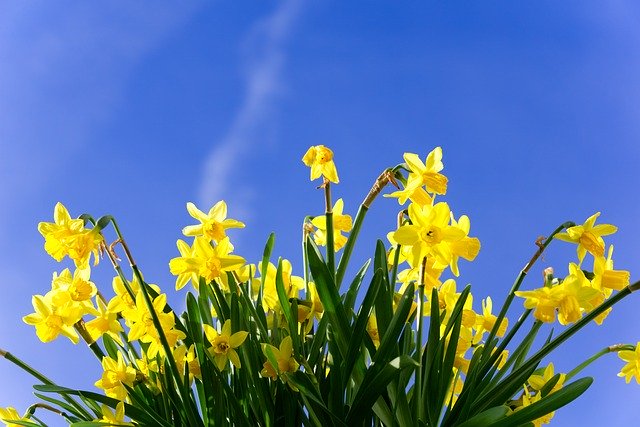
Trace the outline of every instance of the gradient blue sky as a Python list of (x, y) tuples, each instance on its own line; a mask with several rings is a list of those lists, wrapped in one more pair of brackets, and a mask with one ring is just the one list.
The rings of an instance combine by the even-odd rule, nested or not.
[[(334, 149), (341, 180), (333, 194), (345, 198), (345, 210), (352, 215), (380, 170), (400, 162), (405, 150), (425, 156), (434, 146), (442, 145), (450, 189), (447, 198), (456, 215), (467, 214), (483, 248), (475, 263), (462, 264), (459, 286), (472, 282), (477, 304), (486, 294), (501, 303), (514, 278), (535, 249), (533, 241), (566, 220), (581, 222), (595, 211), (602, 211), (602, 220), (620, 226), (619, 234), (614, 236), (616, 267), (627, 269), (638, 279), (640, 121), (640, 7), (633, 1), (585, 2), (340, 2), (336, 1), (194, 2), (0, 2), (0, 284), (0, 348), (14, 352), (64, 385), (92, 389), (101, 369), (88, 350), (61, 340), (43, 345), (20, 317), (31, 312), (30, 295), (48, 291), (52, 272), (64, 269), (44, 253), (36, 223), (51, 220), (54, 203), (62, 200), (73, 214), (116, 215), (147, 280), (162, 285), (178, 308), (186, 292), (175, 293), (167, 262), (178, 253), (174, 245), (183, 226), (192, 223), (184, 204), (192, 200), (205, 210), (220, 198), (228, 202), (230, 216), (245, 221), (248, 228), (233, 234), (236, 252), (255, 262), (270, 231), (277, 232), (276, 253), (294, 261), (294, 273), (300, 274), (299, 231), (303, 216), (322, 213), (322, 201), (300, 159), (309, 145), (324, 144)], [(578, 402), (556, 414), (556, 426), (618, 425), (638, 420), (640, 387), (616, 377), (622, 362), (612, 355), (586, 370), (596, 382)], [(551, 359), (565, 372), (606, 345), (640, 340), (638, 298), (634, 294), (616, 308), (602, 327), (590, 326)], [(374, 204), (353, 262), (360, 265), (372, 250), (375, 240), (393, 228), (397, 203), (380, 198)], [(0, 406), (14, 405), (22, 412), (32, 401), (30, 377), (0, 359)], [(537, 287), (542, 268), (551, 264), (562, 274), (575, 255), (574, 247), (553, 246), (523, 287)], [(106, 261), (92, 275), (109, 296), (111, 271)]]

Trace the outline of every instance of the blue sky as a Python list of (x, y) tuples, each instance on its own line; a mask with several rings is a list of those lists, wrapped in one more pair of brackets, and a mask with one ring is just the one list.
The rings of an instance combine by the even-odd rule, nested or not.
[[(299, 231), (304, 215), (322, 213), (322, 201), (300, 160), (309, 145), (324, 144), (333, 147), (341, 180), (333, 194), (345, 198), (345, 211), (352, 215), (380, 170), (400, 162), (405, 151), (426, 155), (434, 146), (443, 146), (445, 171), (451, 182), (446, 199), (456, 214), (470, 215), (473, 233), (484, 245), (476, 261), (462, 265), (459, 286), (472, 283), (477, 302), (487, 295), (500, 302), (534, 249), (533, 241), (566, 220), (581, 222), (596, 211), (621, 229), (614, 237), (616, 267), (630, 270), (637, 280), (640, 229), (637, 166), (640, 161), (640, 8), (632, 1), (590, 2), (405, 2), (226, 2), (106, 2), (99, 5), (68, 2), (3, 2), (0, 6), (0, 264), (3, 296), (0, 300), (0, 348), (14, 352), (65, 385), (91, 388), (101, 369), (87, 350), (61, 340), (44, 345), (20, 318), (31, 312), (30, 295), (48, 291), (52, 272), (63, 269), (44, 253), (36, 223), (51, 220), (54, 204), (61, 200), (73, 213), (115, 214), (147, 279), (164, 287), (178, 307), (185, 293), (175, 293), (168, 265), (183, 226), (192, 223), (184, 205), (191, 200), (204, 210), (220, 199), (227, 200), (230, 216), (244, 221), (248, 228), (233, 234), (236, 252), (255, 262), (270, 231), (277, 232), (276, 253), (294, 262), (294, 272), (300, 274)], [(640, 387), (615, 377), (622, 363), (613, 355), (587, 370), (596, 382), (581, 400), (556, 414), (556, 426), (618, 424), (637, 419)], [(552, 359), (565, 372), (607, 344), (639, 341), (637, 299), (634, 294), (616, 308), (602, 327), (590, 326)], [(360, 265), (373, 249), (374, 241), (393, 228), (398, 204), (381, 197), (374, 203), (353, 261)], [(0, 406), (15, 405), (21, 412), (32, 402), (30, 378), (8, 363), (0, 363)], [(538, 287), (541, 268), (551, 264), (562, 274), (575, 253), (572, 246), (553, 246), (523, 287)], [(106, 261), (92, 275), (102, 289), (109, 293), (111, 272)]]

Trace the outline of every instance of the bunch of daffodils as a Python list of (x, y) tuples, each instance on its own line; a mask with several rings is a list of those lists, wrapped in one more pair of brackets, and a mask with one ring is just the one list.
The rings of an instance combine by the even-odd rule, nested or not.
[[(630, 284), (630, 272), (613, 268), (613, 246), (603, 239), (618, 230), (611, 224), (596, 224), (597, 212), (580, 225), (567, 221), (536, 242), (537, 248), (516, 279), (501, 308), (496, 309), (490, 296), (474, 300), (469, 285), (460, 290), (456, 282), (464, 263), (474, 261), (482, 247), (479, 239), (472, 235), (469, 216), (455, 214), (445, 199), (449, 182), (444, 173), (442, 148), (435, 148), (423, 158), (406, 152), (403, 163), (381, 172), (352, 219), (342, 198), (332, 201), (331, 186), (340, 182), (332, 151), (324, 146), (313, 146), (301, 158), (310, 169), (311, 181), (320, 179), (326, 211), (304, 217), (302, 232), (302, 266), (274, 256), (275, 235), (269, 236), (262, 257), (251, 262), (236, 253), (228, 232), (246, 225), (227, 216), (227, 204), (222, 200), (205, 212), (188, 202), (187, 213), (198, 222), (182, 228), (187, 240), (177, 240), (177, 255), (167, 263), (175, 278), (175, 290), (186, 295), (186, 310), (179, 315), (169, 304), (163, 287), (146, 281), (114, 217), (107, 215), (97, 219), (85, 213), (74, 219), (60, 202), (54, 207), (54, 222), (39, 223), (46, 252), (59, 262), (73, 263), (53, 273), (50, 291), (32, 296), (33, 312), (23, 318), (44, 344), (63, 336), (75, 344), (84, 340), (97, 359), (103, 374), (83, 390), (72, 389), (50, 379), (13, 354), (0, 349), (0, 355), (35, 377), (36, 402), (21, 415), (14, 407), (0, 408), (0, 420), (9, 426), (43, 426), (37, 411), (51, 411), (71, 425), (158, 426), (321, 426), (491, 426), (542, 425), (551, 422), (555, 411), (580, 396), (591, 385), (591, 378), (573, 379), (588, 365), (607, 353), (617, 353), (625, 363), (619, 375), (640, 384), (640, 343), (610, 345), (567, 373), (557, 373), (546, 357), (592, 320), (601, 326), (615, 304), (640, 287), (638, 282)], [(397, 227), (381, 240), (348, 281), (345, 277), (358, 236), (371, 204), (389, 183), (396, 189), (385, 196), (398, 199)], [(520, 290), (526, 276), (549, 245), (556, 241), (577, 245), (577, 258), (569, 262), (566, 276), (556, 276), (553, 268), (542, 269), (544, 280), (540, 288)], [(91, 273), (105, 257), (116, 272), (110, 287), (92, 282)], [(505, 315), (516, 297), (523, 298), (523, 313), (511, 326)], [(548, 324), (561, 324), (561, 332), (538, 345), (537, 335)]]

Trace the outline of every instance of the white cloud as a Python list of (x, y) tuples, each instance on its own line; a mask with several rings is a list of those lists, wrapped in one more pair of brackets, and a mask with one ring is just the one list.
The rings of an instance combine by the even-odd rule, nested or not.
[[(210, 152), (204, 165), (203, 178), (200, 185), (199, 202), (202, 206), (209, 206), (221, 199), (233, 197), (233, 216), (247, 219), (250, 213), (248, 207), (251, 196), (249, 188), (239, 188), (237, 184), (229, 181), (232, 169), (240, 164), (242, 158), (251, 148), (261, 142), (274, 101), (282, 90), (280, 79), (285, 57), (284, 46), (293, 21), (299, 10), (300, 0), (289, 0), (284, 2), (269, 16), (253, 25), (248, 34), (244, 53), (246, 64), (246, 93), (242, 105), (225, 136), (220, 140)], [(233, 194), (228, 190), (233, 185)]]

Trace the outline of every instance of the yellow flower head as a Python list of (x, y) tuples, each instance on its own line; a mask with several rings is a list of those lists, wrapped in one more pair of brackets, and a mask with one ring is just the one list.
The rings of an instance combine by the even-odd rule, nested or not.
[(337, 171), (333, 159), (333, 152), (328, 148), (323, 145), (317, 145), (309, 148), (302, 159), (303, 163), (311, 168), (310, 174), (310, 178), (312, 181), (318, 178), (322, 175), (328, 180), (335, 183), (339, 182)]
[(40, 222), (38, 226), (38, 231), (42, 234), (45, 239), (45, 251), (58, 261), (61, 261), (65, 256), (69, 256), (74, 262), (77, 268), (82, 269), (86, 268), (91, 254), (94, 254), (94, 264), (97, 264), (99, 259), (99, 246), (103, 241), (101, 234), (91, 229), (85, 229), (83, 219), (72, 219), (67, 209), (61, 203), (57, 203), (54, 209), (54, 223)]
[(18, 413), (16, 409), (12, 407), (5, 408), (0, 408), (0, 421), (4, 423), (8, 427), (17, 427), (21, 425), (10, 422), (13, 421), (25, 421), (27, 422), (32, 421), (26, 418), (21, 417)]
[(214, 328), (208, 324), (203, 325), (205, 334), (212, 346), (209, 348), (209, 352), (213, 355), (215, 363), (218, 369), (222, 371), (226, 366), (229, 359), (236, 368), (241, 368), (240, 359), (235, 349), (239, 347), (244, 342), (248, 335), (248, 331), (240, 331), (232, 334), (232, 326), (230, 320), (226, 320), (220, 333)]
[(586, 220), (584, 224), (571, 227), (568, 228), (565, 233), (559, 233), (554, 236), (560, 240), (578, 244), (577, 251), (579, 261), (581, 264), (587, 252), (591, 253), (595, 258), (604, 256), (605, 246), (602, 236), (613, 234), (617, 231), (617, 227), (610, 224), (604, 224), (594, 225), (596, 220), (599, 216), (601, 212), (597, 212)]
[(227, 214), (227, 204), (223, 201), (218, 201), (209, 211), (207, 215), (199, 209), (191, 202), (187, 203), (187, 210), (192, 217), (200, 221), (200, 224), (188, 226), (183, 229), (184, 236), (203, 236), (210, 240), (217, 242), (222, 241), (226, 236), (226, 230), (230, 228), (244, 228), (245, 224), (236, 220), (226, 218)]
[(132, 367), (127, 365), (121, 353), (118, 353), (118, 359), (115, 360), (107, 356), (104, 357), (102, 361), (103, 373), (100, 380), (96, 381), (95, 386), (104, 390), (107, 396), (123, 401), (127, 398), (127, 391), (124, 385), (132, 387), (136, 377), (136, 370)]
[(269, 377), (273, 379), (277, 378), (279, 374), (287, 372), (294, 372), (298, 370), (299, 365), (293, 356), (293, 348), (291, 336), (286, 336), (281, 342), (279, 348), (269, 344), (262, 344), (263, 353), (268, 357), (268, 351), (270, 350), (277, 363), (277, 371), (269, 360), (264, 362), (262, 371), (259, 373), (264, 377)]
[(68, 304), (61, 306), (54, 306), (51, 301), (50, 297), (38, 295), (34, 295), (31, 302), (36, 312), (23, 317), (23, 321), (28, 324), (35, 326), (37, 335), (40, 340), (44, 342), (49, 342), (55, 339), (61, 334), (70, 339), (74, 344), (78, 343), (79, 339), (72, 325), (82, 318), (82, 308)]
[(639, 385), (640, 383), (640, 342), (638, 342), (634, 350), (623, 350), (618, 352), (618, 356), (624, 361), (627, 362), (618, 375), (620, 377), (624, 377), (627, 384), (630, 382), (633, 377)]
[(124, 402), (120, 401), (116, 406), (115, 412), (110, 409), (107, 405), (101, 405), (101, 410), (103, 417), (100, 421), (103, 423), (108, 423), (108, 425), (127, 426), (133, 426), (134, 424), (124, 421), (125, 411)]
[[(334, 249), (336, 252), (342, 248), (346, 243), (347, 237), (342, 235), (342, 232), (349, 232), (352, 227), (352, 219), (350, 215), (343, 215), (344, 203), (342, 198), (337, 200), (332, 209), (333, 214), (334, 242)], [(317, 244), (321, 246), (326, 245), (327, 238), (326, 221), (326, 215), (320, 215), (313, 218), (312, 223), (317, 229), (314, 233), (314, 239)]]
[(446, 193), (448, 180), (447, 177), (439, 173), (444, 167), (442, 161), (442, 151), (441, 147), (437, 147), (429, 153), (424, 164), (416, 154), (410, 153), (405, 153), (403, 157), (410, 171), (405, 189), (410, 192), (420, 187), (425, 186), (428, 192), (442, 195)]

